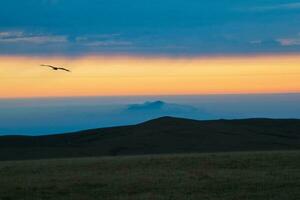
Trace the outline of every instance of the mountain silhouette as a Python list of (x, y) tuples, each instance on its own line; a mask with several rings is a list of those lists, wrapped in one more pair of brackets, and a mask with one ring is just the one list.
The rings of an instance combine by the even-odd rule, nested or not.
[(166, 107), (166, 103), (162, 101), (159, 101), (149, 102), (148, 101), (142, 104), (135, 104), (129, 105), (127, 109), (132, 111), (149, 110), (159, 110), (163, 108), (165, 105)]
[(300, 149), (300, 120), (260, 119), (227, 120), (200, 121), (187, 119), (168, 117), (163, 117), (135, 125), (109, 128), (95, 129), (71, 133), (43, 136), (4, 136), (0, 137), (0, 160), (36, 159), (45, 158), (75, 157), (96, 156), (121, 155), (157, 154), (168, 153), (216, 152), (235, 151), (287, 150)]
[(156, 101), (150, 102), (148, 101), (142, 104), (133, 104), (128, 106), (127, 111), (160, 111), (185, 112), (197, 111), (197, 109), (191, 106), (175, 104), (167, 103), (163, 101)]

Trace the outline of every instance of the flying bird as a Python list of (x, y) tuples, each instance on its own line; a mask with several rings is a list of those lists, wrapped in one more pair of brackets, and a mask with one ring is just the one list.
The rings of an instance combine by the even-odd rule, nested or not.
[(49, 67), (53, 69), (54, 70), (61, 70), (69, 72), (72, 72), (70, 70), (62, 67), (58, 67), (50, 65), (46, 65), (42, 64), (41, 66)]

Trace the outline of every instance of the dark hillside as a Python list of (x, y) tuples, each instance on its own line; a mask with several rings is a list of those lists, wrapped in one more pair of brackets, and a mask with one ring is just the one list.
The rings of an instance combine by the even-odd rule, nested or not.
[(162, 117), (162, 118), (151, 120), (137, 125), (120, 127), (95, 129), (78, 132), (55, 135), (31, 137), (21, 136), (4, 136), (0, 137), (0, 160), (32, 159), (47, 158), (70, 157), (94, 156), (113, 155), (128, 155), (151, 154), (174, 153), (205, 152), (246, 151), (277, 150), (283, 150), (300, 149), (300, 120), (251, 119), (239, 120), (227, 120), (201, 121), (168, 117)]

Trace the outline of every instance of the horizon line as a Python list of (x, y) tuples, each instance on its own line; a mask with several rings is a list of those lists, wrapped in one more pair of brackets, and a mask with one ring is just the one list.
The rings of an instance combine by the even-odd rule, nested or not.
[(119, 98), (134, 97), (183, 97), (194, 96), (192, 97), (199, 96), (253, 96), (258, 95), (256, 96), (273, 95), (300, 95), (300, 91), (296, 91), (298, 92), (269, 92), (271, 93), (266, 92), (258, 93), (260, 92), (250, 93), (217, 93), (197, 94), (150, 94), (140, 95), (136, 94), (130, 95), (102, 95), (104, 96), (99, 95), (73, 96), (37, 96), (29, 97), (23, 96), (25, 97), (0, 97), (0, 101), (3, 100), (28, 100), (33, 99), (31, 100), (38, 99), (77, 99), (98, 98), (114, 98), (121, 97)]

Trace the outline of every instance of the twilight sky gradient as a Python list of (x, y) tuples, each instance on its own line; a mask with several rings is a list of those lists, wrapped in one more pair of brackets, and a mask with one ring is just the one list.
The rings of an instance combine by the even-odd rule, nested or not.
[[(1, 66), (0, 73), (1, 84), (0, 85), (0, 97), (36, 97), (41, 96), (45, 97), (50, 96), (95, 96), (144, 95), (209, 94), (231, 94), (254, 93), (294, 93), (300, 91), (300, 56), (295, 55), (283, 56), (271, 56), (219, 57), (183, 58), (169, 58), (165, 57), (153, 58), (141, 57), (91, 56), (71, 58), (59, 57), (0, 57)], [(47, 68), (38, 66), (41, 63), (50, 63), (57, 65), (70, 66), (73, 71), (72, 73), (51, 71)]]
[[(1, 0), (0, 5), (0, 98), (64, 96), (91, 96), (191, 94), (282, 93), (300, 93), (300, 0), (224, 0), (216, 1), (202, 0), (94, 0)], [(73, 73), (58, 73), (39, 67), (41, 63), (59, 65), (71, 68)]]

